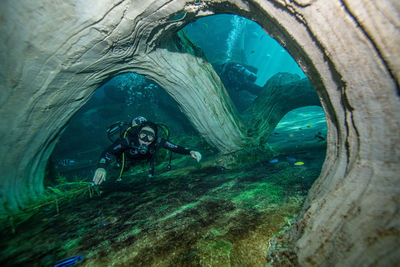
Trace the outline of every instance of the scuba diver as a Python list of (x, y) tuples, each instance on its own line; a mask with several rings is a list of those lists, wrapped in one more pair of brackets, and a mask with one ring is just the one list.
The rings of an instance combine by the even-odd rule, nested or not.
[(154, 174), (154, 166), (157, 152), (159, 148), (164, 148), (176, 153), (190, 155), (199, 162), (201, 159), (201, 154), (196, 151), (176, 145), (165, 139), (158, 136), (158, 129), (157, 124), (149, 121), (143, 117), (137, 117), (132, 122), (132, 126), (127, 129), (118, 139), (101, 154), (93, 179), (94, 185), (98, 185), (105, 181), (107, 173), (106, 169), (113, 160), (116, 159), (117, 165), (121, 165), (120, 175), (117, 181), (121, 180), (122, 172), (130, 166), (133, 162), (146, 160), (150, 162), (151, 166), (147, 174), (150, 179)]
[(220, 77), (223, 83), (228, 90), (235, 92), (245, 90), (257, 96), (259, 96), (262, 90), (262, 88), (254, 83), (257, 79), (257, 74), (256, 76), (257, 69), (250, 66), (246, 66), (238, 63), (232, 62), (227, 62), (223, 64), (216, 66), (216, 70)]

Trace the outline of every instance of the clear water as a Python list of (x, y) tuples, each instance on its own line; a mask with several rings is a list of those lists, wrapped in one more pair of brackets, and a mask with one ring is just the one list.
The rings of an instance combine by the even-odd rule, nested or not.
[(224, 14), (201, 18), (185, 27), (184, 30), (190, 37), (204, 52), (208, 60), (213, 64), (222, 62), (231, 61), (252, 66), (258, 70), (256, 84), (262, 86), (274, 75), (279, 72), (287, 72), (298, 75), (302, 78), (306, 77), (304, 73), (286, 50), (274, 39), (269, 36), (257, 23), (242, 17), (234, 15), (226, 15)]
[[(139, 75), (131, 73), (115, 77), (97, 91), (92, 98), (74, 117), (60, 138), (51, 158), (45, 180), (47, 192), (45, 197), (21, 213), (12, 215), (3, 223), (0, 264), (4, 266), (47, 266), (59, 260), (72, 256), (83, 255), (83, 266), (117, 265), (168, 266), (258, 266), (265, 265), (269, 238), (283, 229), (299, 211), (310, 187), (319, 174), (325, 156), (326, 142), (326, 124), (323, 110), (319, 107), (305, 107), (291, 111), (281, 120), (268, 140), (271, 151), (266, 153), (242, 155), (236, 168), (226, 169), (218, 165), (218, 153), (201, 138), (172, 99), (156, 84)], [(260, 88), (277, 72), (288, 72), (305, 77), (289, 54), (272, 39), (266, 35), (258, 25), (241, 17), (229, 15), (219, 15), (200, 19), (183, 29), (197, 45), (203, 49), (207, 58), (216, 68), (224, 63), (233, 62), (243, 65), (258, 76), (252, 83)], [(182, 145), (197, 148), (204, 156), (200, 165), (188, 156), (174, 155), (171, 172), (166, 170), (168, 159), (165, 153), (161, 155), (156, 170), (156, 176), (149, 180), (146, 174), (148, 164), (140, 164), (126, 171), (121, 182), (115, 182), (119, 169), (109, 170), (109, 178), (102, 186), (92, 188), (90, 184), (100, 154), (110, 143), (104, 130), (114, 122), (120, 120), (129, 121), (138, 114), (151, 120), (165, 123), (170, 127), (172, 141)], [(227, 88), (235, 104), (242, 105), (244, 111), (258, 96), (253, 92)], [(251, 85), (248, 80), (242, 84)]]

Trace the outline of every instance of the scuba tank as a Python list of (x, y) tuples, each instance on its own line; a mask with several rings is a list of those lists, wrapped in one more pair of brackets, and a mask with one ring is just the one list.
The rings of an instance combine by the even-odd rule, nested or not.
[[(124, 134), (128, 128), (129, 128), (130, 124), (126, 122), (118, 121), (111, 125), (106, 129), (107, 136), (109, 140), (113, 143), (119, 138), (123, 137)], [(118, 137), (114, 137), (117, 135), (118, 133)]]
[[(147, 121), (148, 120), (144, 117), (140, 116), (136, 117), (132, 120), (132, 123), (122, 122), (123, 121), (118, 121), (111, 125), (106, 129), (107, 136), (112, 143), (113, 143), (119, 138), (125, 138), (128, 131), (130, 131), (133, 127), (140, 126), (142, 123)], [(115, 134), (119, 133), (119, 137), (115, 138)]]

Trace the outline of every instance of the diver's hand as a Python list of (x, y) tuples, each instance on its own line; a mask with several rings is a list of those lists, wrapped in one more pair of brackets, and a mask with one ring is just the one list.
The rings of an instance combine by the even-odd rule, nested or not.
[(200, 161), (202, 157), (203, 156), (199, 153), (201, 152), (194, 151), (190, 151), (191, 156), (195, 159), (198, 161), (196, 162), (200, 162)]
[(96, 169), (93, 179), (93, 181), (94, 185), (98, 185), (102, 183), (102, 182), (106, 180), (106, 175), (107, 173), (105, 169), (103, 168), (99, 168), (97, 169)]

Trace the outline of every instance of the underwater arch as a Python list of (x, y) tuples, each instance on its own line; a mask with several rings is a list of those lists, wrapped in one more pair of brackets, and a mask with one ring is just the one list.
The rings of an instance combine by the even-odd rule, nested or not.
[[(253, 147), (245, 147), (246, 154), (254, 153), (253, 161), (268, 161), (270, 144), (266, 142), (281, 119), (287, 113), (302, 106), (315, 105), (320, 106), (316, 93), (297, 64), (283, 48), (264, 32), (259, 25), (245, 18), (235, 15), (223, 14), (204, 17), (185, 26), (180, 32), (193, 40), (195, 45), (201, 49), (217, 73), (240, 115), (248, 120), (244, 126), (252, 132), (252, 138), (257, 138), (254, 125), (274, 113), (273, 118), (262, 123), (267, 130), (263, 132)], [(70, 179), (76, 179), (77, 175), (88, 178), (96, 165), (95, 161), (105, 147), (110, 145), (106, 137), (106, 128), (120, 120), (131, 121), (134, 116), (143, 115), (151, 121), (167, 123), (174, 134), (181, 134), (188, 130), (195, 134), (189, 122), (174, 104), (174, 100), (157, 84), (141, 75), (134, 73), (124, 73), (113, 77), (100, 87), (72, 119), (57, 142), (48, 165), (49, 173), (49, 180), (54, 180), (57, 175), (64, 181), (66, 175)], [(245, 102), (245, 110), (240, 111), (238, 105), (243, 97), (240, 93), (245, 91), (252, 97)], [(209, 44), (208, 39), (219, 39), (220, 44)], [(219, 31), (207, 32), (208, 25), (212, 28), (220, 27)], [(268, 61), (263, 63), (258, 57), (266, 54)], [(326, 135), (326, 127), (322, 126), (320, 138)], [(266, 106), (278, 106), (278, 109), (270, 109)], [(285, 142), (285, 138), (277, 141), (274, 137), (275, 142)], [(276, 148), (274, 152), (275, 158), (279, 154)], [(320, 118), (325, 121), (323, 114), (319, 114)], [(257, 156), (258, 152), (268, 155)], [(293, 132), (301, 130), (300, 125)], [(290, 151), (292, 161), (294, 151)], [(289, 139), (293, 142), (292, 133)], [(216, 164), (221, 165), (218, 158)], [(244, 24), (238, 27), (238, 22)], [(174, 113), (174, 119), (169, 115)], [(297, 137), (296, 142), (302, 142)], [(310, 120), (315, 120), (314, 115)], [(257, 152), (251, 152), (254, 148)], [(315, 140), (322, 140), (311, 137)]]
[[(257, 152), (269, 154), (270, 145), (266, 142), (281, 119), (289, 112), (302, 106), (320, 105), (317, 95), (302, 71), (286, 51), (273, 39), (266, 34), (258, 24), (243, 17), (227, 14), (220, 14), (201, 18), (185, 26), (179, 32), (191, 41), (204, 52), (205, 59), (212, 64), (241, 118), (246, 118), (245, 127), (256, 142), (245, 148), (247, 154), (254, 153), (253, 161), (268, 161), (268, 156), (257, 156)], [(133, 73), (124, 73), (113, 77), (100, 87), (90, 99), (70, 121), (54, 149), (49, 166), (53, 173), (50, 177), (55, 177), (57, 170), (61, 176), (67, 175), (70, 179), (72, 174), (88, 177), (95, 166), (95, 160), (101, 152), (103, 147), (109, 146), (105, 136), (105, 129), (114, 123), (123, 120), (130, 121), (135, 116), (141, 115), (153, 121), (166, 123), (172, 127), (172, 133), (177, 133), (176, 128), (181, 128), (178, 133), (183, 134), (182, 129), (191, 130), (191, 123), (185, 118), (169, 95), (157, 84), (141, 75)], [(227, 164), (235, 165), (234, 158), (222, 161), (224, 154), (215, 162), (225, 168)], [(219, 39), (217, 44), (208, 43), (209, 39)], [(208, 27), (220, 29), (208, 33)], [(242, 101), (247, 96), (240, 93), (246, 91), (250, 98)], [(175, 114), (175, 119), (164, 115)], [(321, 135), (326, 136), (326, 129), (323, 129)], [(260, 55), (268, 61), (259, 60)], [(91, 159), (87, 159), (88, 153), (91, 153)], [(239, 105), (244, 106), (240, 110)]]
[[(181, 111), (174, 100), (157, 84), (141, 75), (134, 73), (124, 73), (113, 77), (100, 87), (70, 120), (58, 139), (47, 166), (47, 174), (44, 182), (49, 185), (56, 186), (58, 180), (62, 181), (87, 180), (92, 179), (93, 171), (96, 167), (98, 158), (103, 150), (112, 144), (119, 137), (119, 131), (109, 135), (107, 131), (118, 123), (128, 124), (136, 117), (140, 115), (155, 123), (164, 125), (169, 135), (180, 136), (184, 134), (190, 136), (198, 136), (196, 131)], [(164, 137), (165, 133), (161, 131)]]
[[(5, 20), (1, 27), (2, 41), (1, 89), (2, 94), (0, 114), (2, 119), (1, 139), (7, 149), (2, 150), (0, 168), (4, 174), (1, 183), (2, 212), (19, 208), (43, 192), (42, 180), (45, 164), (54, 146), (56, 138), (68, 120), (84, 103), (98, 86), (112, 75), (127, 70), (148, 75), (169, 88), (190, 80), (190, 76), (172, 78), (164, 72), (155, 73), (161, 65), (166, 66), (165, 58), (176, 58), (177, 66), (168, 66), (172, 69), (198, 71), (200, 78), (213, 77), (213, 72), (204, 61), (193, 56), (196, 51), (192, 50), (192, 54), (182, 54), (162, 40), (196, 17), (218, 13), (234, 13), (255, 21), (289, 51), (307, 75), (318, 94), (327, 116), (328, 130), (328, 147), (326, 160), (321, 174), (309, 194), (308, 200), (298, 221), (289, 231), (286, 249), (298, 258), (299, 264), (351, 264), (394, 263), (398, 256), (398, 206), (399, 182), (397, 178), (399, 153), (399, 66), (397, 61), (399, 37), (396, 1), (384, 1), (385, 5), (344, 1), (233, 1), (178, 1), (170, 2), (122, 1), (115, 4), (103, 1), (94, 9), (83, 2), (60, 7), (39, 1), (32, 6), (22, 2), (2, 2), (2, 16)], [(209, 142), (220, 143), (228, 151), (241, 146), (244, 136), (235, 130), (241, 128), (238, 119), (234, 116), (220, 120), (216, 117), (209, 123), (224, 124), (224, 130), (234, 133), (232, 138), (210, 134), (196, 117), (191, 116), (193, 123), (209, 137)], [(171, 89), (170, 93), (182, 102), (188, 99), (190, 92), (182, 93)], [(271, 247), (271, 258), (284, 261), (282, 250)], [(22, 22), (31, 10), (40, 10), (27, 24)], [(195, 87), (203, 88), (206, 83), (212, 88), (219, 87), (205, 79)], [(40, 24), (41, 35), (33, 36), (28, 33)], [(216, 110), (231, 110), (228, 104), (213, 106)], [(64, 25), (62, 35), (56, 34), (59, 24)], [(188, 69), (187, 61), (202, 67)], [(213, 91), (205, 91), (204, 96), (211, 94), (224, 98)], [(190, 115), (194, 111), (187, 105), (185, 111)]]

